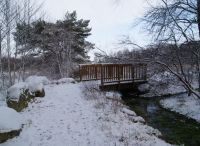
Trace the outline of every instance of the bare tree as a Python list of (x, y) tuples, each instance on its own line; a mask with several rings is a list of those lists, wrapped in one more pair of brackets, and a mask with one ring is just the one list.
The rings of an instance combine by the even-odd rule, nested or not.
[[(190, 66), (191, 69), (195, 70), (197, 72), (197, 76), (199, 83), (199, 89), (200, 87), (200, 53), (198, 45), (194, 46), (192, 42), (196, 42), (199, 41), (199, 32), (200, 24), (199, 20), (200, 8), (199, 0), (160, 0), (159, 5), (153, 6), (149, 9), (142, 19), (142, 22), (144, 22), (150, 32), (156, 35), (155, 41), (168, 43), (174, 45), (175, 53), (173, 57), (176, 58), (172, 64), (167, 64), (161, 61), (155, 61), (159, 64), (166, 68), (182, 82), (185, 88), (189, 94), (193, 94), (200, 98), (200, 95), (196, 91), (192, 85), (189, 78), (192, 77), (187, 74), (187, 69), (189, 64)], [(182, 58), (181, 53), (181, 44), (186, 44), (190, 49), (193, 55), (192, 59), (196, 61), (191, 61), (191, 63), (185, 62), (187, 60)]]

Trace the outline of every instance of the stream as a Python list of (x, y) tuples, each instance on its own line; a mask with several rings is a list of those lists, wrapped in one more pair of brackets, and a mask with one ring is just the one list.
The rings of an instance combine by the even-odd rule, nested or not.
[(144, 99), (131, 95), (123, 95), (123, 99), (128, 106), (140, 116), (144, 118), (147, 124), (148, 125), (159, 130), (162, 134), (161, 138), (167, 142), (171, 144), (176, 144), (178, 145), (183, 144), (186, 146), (200, 146), (200, 123), (196, 122), (195, 120), (189, 119), (186, 117), (171, 111), (165, 109), (160, 106), (159, 101), (161, 99), (154, 99), (156, 98), (150, 99)]

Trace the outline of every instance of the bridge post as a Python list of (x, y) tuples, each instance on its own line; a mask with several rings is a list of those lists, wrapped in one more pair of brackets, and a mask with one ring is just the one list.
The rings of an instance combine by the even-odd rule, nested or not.
[(98, 79), (97, 74), (97, 65), (93, 66), (95, 67), (95, 79), (97, 80)]
[(144, 64), (144, 77), (146, 81), (147, 79), (147, 64)]
[(132, 78), (134, 84), (135, 71), (135, 68), (133, 64), (131, 70), (132, 74)]
[(103, 65), (100, 66), (101, 70), (101, 84), (103, 87), (104, 83), (103, 79), (104, 77), (104, 72)]
[(117, 72), (118, 76), (118, 84), (120, 84), (120, 76), (121, 72), (120, 74), (121, 68), (120, 64), (116, 67), (118, 68)]
[(80, 77), (80, 81), (82, 81), (82, 70), (81, 72), (82, 68), (81, 70), (81, 65), (79, 65), (79, 71)]

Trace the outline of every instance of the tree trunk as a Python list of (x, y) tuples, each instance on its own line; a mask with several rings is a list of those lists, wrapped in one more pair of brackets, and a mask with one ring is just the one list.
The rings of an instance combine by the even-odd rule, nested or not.
[(2, 82), (2, 89), (4, 86), (4, 81), (3, 70), (2, 57), (2, 39), (1, 26), (0, 28), (0, 70)]
[[(200, 0), (197, 0), (197, 16), (198, 26), (199, 36), (199, 40), (200, 38)], [(200, 93), (200, 72), (199, 70), (198, 77), (198, 90)], [(198, 52), (199, 52), (199, 51), (198, 50)], [(199, 65), (199, 64), (198, 63), (198, 65)]]
[(15, 50), (16, 48), (15, 52), (14, 63), (13, 71), (14, 71), (13, 79), (15, 82), (16, 78), (16, 61), (17, 57), (18, 45), (16, 43), (16, 47)]
[(56, 59), (57, 57), (57, 63), (60, 76), (60, 78), (63, 78), (62, 68), (60, 58), (59, 60), (59, 55), (57, 53), (56, 57), (57, 55)]
[(200, 0), (197, 0), (197, 18), (198, 24), (199, 36), (200, 38)]
[(11, 29), (10, 31), (11, 27), (10, 16), (11, 18), (10, 13), (10, 0), (6, 0), (6, 23), (7, 39), (6, 41), (7, 45), (7, 55), (8, 59), (7, 57), (8, 63), (8, 67), (9, 83), (10, 87), (12, 84), (11, 68), (11, 59), (10, 61), (11, 53), (10, 55), (11, 51), (10, 53), (11, 49), (11, 43), (10, 45), (11, 41), (11, 37), (10, 39), (11, 35)]

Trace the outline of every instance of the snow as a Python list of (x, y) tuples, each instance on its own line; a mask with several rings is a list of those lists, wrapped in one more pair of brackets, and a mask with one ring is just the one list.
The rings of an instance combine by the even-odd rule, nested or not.
[(160, 102), (163, 107), (167, 109), (171, 109), (169, 110), (174, 111), (181, 114), (193, 119), (197, 121), (198, 122), (200, 122), (200, 99), (198, 99), (193, 96), (187, 96), (187, 94), (183, 94), (181, 95), (180, 95), (165, 99)]
[(44, 87), (43, 86), (43, 85), (47, 85), (51, 82), (46, 78), (48, 77), (42, 76), (32, 76), (28, 77), (25, 81), (28, 85), (28, 87), (29, 91), (33, 92), (38, 91), (42, 91)]
[(4, 106), (0, 106), (0, 119), (1, 117), (0, 124), (0, 133), (4, 133), (9, 132), (16, 130), (20, 130), (22, 127), (22, 123), (23, 121), (21, 115), (14, 110), (10, 108)]
[[(84, 89), (82, 84), (70, 84), (66, 83), (57, 85), (55, 84), (46, 85), (45, 90), (46, 96), (43, 98), (36, 98), (35, 102), (29, 104), (29, 107), (19, 114), (27, 121), (20, 135), (20, 136), (6, 142), (0, 145), (5, 146), (61, 146), (65, 145), (70, 146), (115, 146), (113, 145), (120, 146), (130, 145), (137, 146), (164, 146), (171, 145), (158, 138), (161, 133), (157, 130), (140, 122), (141, 118), (123, 106), (118, 106), (119, 110), (114, 111), (113, 105), (114, 99), (104, 99), (100, 98), (96, 99), (88, 99), (82, 91)], [(96, 108), (100, 101), (105, 104), (103, 107)], [(118, 103), (118, 99), (114, 102)]]
[(17, 83), (10, 87), (7, 91), (7, 95), (8, 99), (10, 99), (14, 101), (18, 101), (20, 97), (20, 96), (24, 91), (28, 89), (31, 92), (42, 91), (44, 89), (44, 85), (46, 85), (50, 83), (50, 81), (44, 76), (32, 76), (28, 77), (25, 81), (26, 82), (21, 82)]
[(121, 111), (122, 112), (127, 114), (131, 116), (136, 116), (136, 113), (135, 112), (130, 110), (126, 108), (122, 108)]
[(5, 101), (5, 97), (0, 91), (0, 102), (3, 101)]
[(60, 78), (62, 79), (52, 81), (51, 83), (54, 84), (61, 84), (68, 83), (66, 84), (72, 83), (76, 83), (76, 81), (72, 78)]
[(34, 75), (36, 76), (30, 76), (24, 81), (27, 83), (33, 83), (31, 82), (38, 83), (42, 83), (44, 85), (48, 85), (50, 82), (46, 76), (38, 76)]
[(116, 99), (120, 100), (121, 98), (121, 94), (120, 94), (116, 92), (106, 92), (106, 97), (112, 99)]
[(28, 85), (28, 88), (30, 92), (42, 91), (44, 87), (43, 86), (43, 85), (47, 85), (51, 82), (46, 78), (48, 77), (42, 76), (32, 76), (28, 77), (25, 81)]
[[(182, 83), (172, 74), (166, 71), (154, 75), (148, 79), (148, 83), (140, 85), (138, 89), (142, 92), (148, 92), (145, 94), (141, 96), (144, 97), (148, 97), (146, 98), (154, 97), (158, 97), (165, 96), (174, 95), (186, 92), (186, 91)], [(194, 89), (196, 89), (198, 88), (198, 84), (197, 80), (193, 80), (192, 84), (191, 84)]]
[(28, 84), (28, 88), (30, 92), (42, 91), (44, 87), (43, 88), (43, 84), (36, 81), (34, 82), (30, 82), (26, 84)]
[[(143, 97), (158, 97), (162, 96), (171, 95), (182, 93), (186, 91), (184, 87), (182, 85), (177, 79), (176, 77), (175, 77), (170, 73), (166, 71), (165, 72), (159, 73), (154, 75), (148, 79), (148, 82), (149, 83), (140, 85), (138, 89), (142, 92), (149, 92), (143, 95), (141, 96)], [(194, 87), (196, 87), (195, 85)]]
[(12, 100), (17, 101), (18, 101), (21, 93), (23, 93), (27, 88), (28, 90), (28, 85), (27, 84), (23, 82), (18, 82), (20, 83), (17, 83), (9, 88), (7, 91), (7, 97)]

